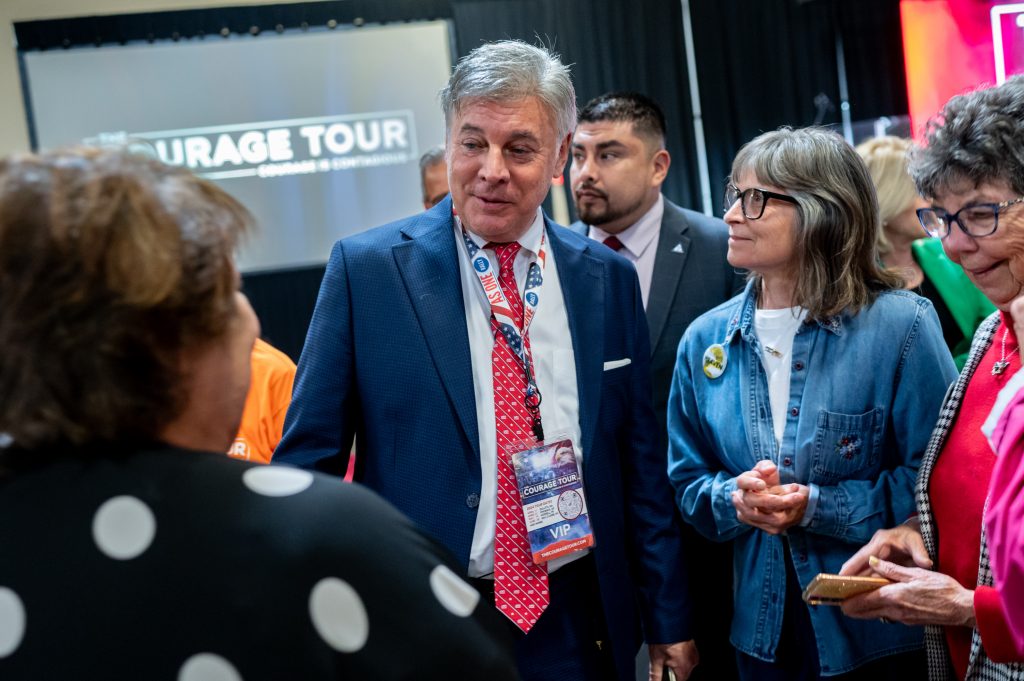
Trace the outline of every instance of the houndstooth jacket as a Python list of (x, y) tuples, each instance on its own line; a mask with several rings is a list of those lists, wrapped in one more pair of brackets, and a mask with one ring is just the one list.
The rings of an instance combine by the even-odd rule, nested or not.
[[(1000, 314), (996, 312), (989, 316), (975, 332), (969, 357), (959, 377), (950, 390), (940, 411), (939, 418), (923, 458), (916, 484), (916, 499), (922, 537), (930, 558), (937, 562), (937, 540), (935, 532), (935, 522), (928, 493), (931, 475), (938, 457), (957, 417), (966, 389), (980, 361), (989, 348), (1000, 322)], [(965, 681), (1024, 681), (1024, 664), (996, 664), (987, 657), (978, 631), (976, 627), (973, 632), (968, 669)], [(950, 661), (942, 627), (928, 626), (925, 635), (930, 681), (951, 681), (955, 679), (953, 667)], [(982, 527), (978, 580), (978, 586), (992, 586), (994, 582), (990, 567), (987, 540)]]

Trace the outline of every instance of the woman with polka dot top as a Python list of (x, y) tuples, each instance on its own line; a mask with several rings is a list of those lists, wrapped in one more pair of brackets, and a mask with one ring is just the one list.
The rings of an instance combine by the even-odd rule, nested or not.
[(251, 218), (237, 200), (184, 170), (121, 152), (78, 149), (0, 161), (0, 667), (1, 679), (156, 679), (217, 681), (319, 679), (516, 679), (516, 673), (493, 613), (455, 573), (450, 558), (395, 510), (368, 490), (304, 471), (246, 464), (223, 456), (238, 427), (248, 385), (249, 355), (260, 325), (239, 287), (232, 251)]

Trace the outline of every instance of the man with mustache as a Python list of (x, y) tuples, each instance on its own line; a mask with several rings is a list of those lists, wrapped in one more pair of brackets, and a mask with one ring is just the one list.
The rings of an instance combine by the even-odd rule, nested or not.
[[(573, 199), (580, 219), (571, 228), (608, 246), (636, 265), (651, 337), (651, 373), (654, 408), (659, 422), (659, 452), (667, 452), (666, 408), (677, 347), (685, 329), (697, 317), (742, 290), (744, 279), (726, 261), (728, 230), (722, 221), (677, 206), (662, 196), (661, 189), (672, 161), (665, 147), (665, 118), (658, 104), (642, 94), (622, 92), (600, 95), (582, 107), (572, 142), (570, 175)], [(686, 525), (683, 530), (686, 544), (694, 612), (698, 614), (694, 626), (701, 662), (691, 679), (728, 679), (736, 677), (732, 647), (728, 641), (731, 612), (730, 552), (726, 546), (711, 543)]]
[[(356, 435), (355, 479), (379, 492), (452, 551), (477, 590), (507, 618), (521, 676), (528, 681), (632, 681), (639, 641), (648, 641), (654, 681), (669, 667), (683, 681), (698, 660), (690, 632), (685, 563), (672, 494), (650, 399), (649, 338), (634, 268), (603, 247), (549, 221), (540, 208), (553, 180), (564, 168), (576, 119), (575, 94), (567, 67), (548, 51), (513, 40), (479, 46), (460, 61), (440, 95), (446, 123), (446, 150), (450, 195), (426, 212), (339, 241), (333, 249), (301, 358), (283, 440), (273, 461), (343, 474)], [(543, 498), (525, 510), (519, 500), (549, 487), (525, 484), (513, 477), (551, 450), (571, 449), (551, 486), (574, 484)], [(545, 550), (561, 535), (563, 553), (545, 562)], [(552, 519), (556, 525), (527, 528), (524, 516)], [(577, 539), (584, 514), (594, 542)], [(344, 518), (319, 518), (316, 522), (345, 522)], [(536, 549), (538, 534), (549, 542)]]

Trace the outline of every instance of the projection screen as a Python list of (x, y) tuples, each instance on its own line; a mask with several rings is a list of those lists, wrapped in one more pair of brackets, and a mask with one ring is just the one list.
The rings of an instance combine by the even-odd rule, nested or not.
[(325, 263), (334, 240), (422, 210), (417, 158), (426, 148), (443, 142), (444, 127), (437, 96), (451, 70), (451, 51), (447, 21), (408, 24), (222, 37), (22, 53), (27, 107), (36, 147), (43, 149), (74, 143), (128, 145), (211, 179), (243, 202), (256, 215), (260, 229), (241, 249), (239, 265), (245, 273)]

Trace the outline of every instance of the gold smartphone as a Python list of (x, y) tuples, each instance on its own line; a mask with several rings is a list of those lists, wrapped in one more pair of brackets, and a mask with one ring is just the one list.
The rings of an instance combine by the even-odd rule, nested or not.
[(891, 583), (888, 579), (877, 577), (855, 576), (842, 576), (834, 574), (821, 573), (816, 576), (803, 592), (803, 600), (811, 605), (837, 605), (849, 597), (870, 591)]

